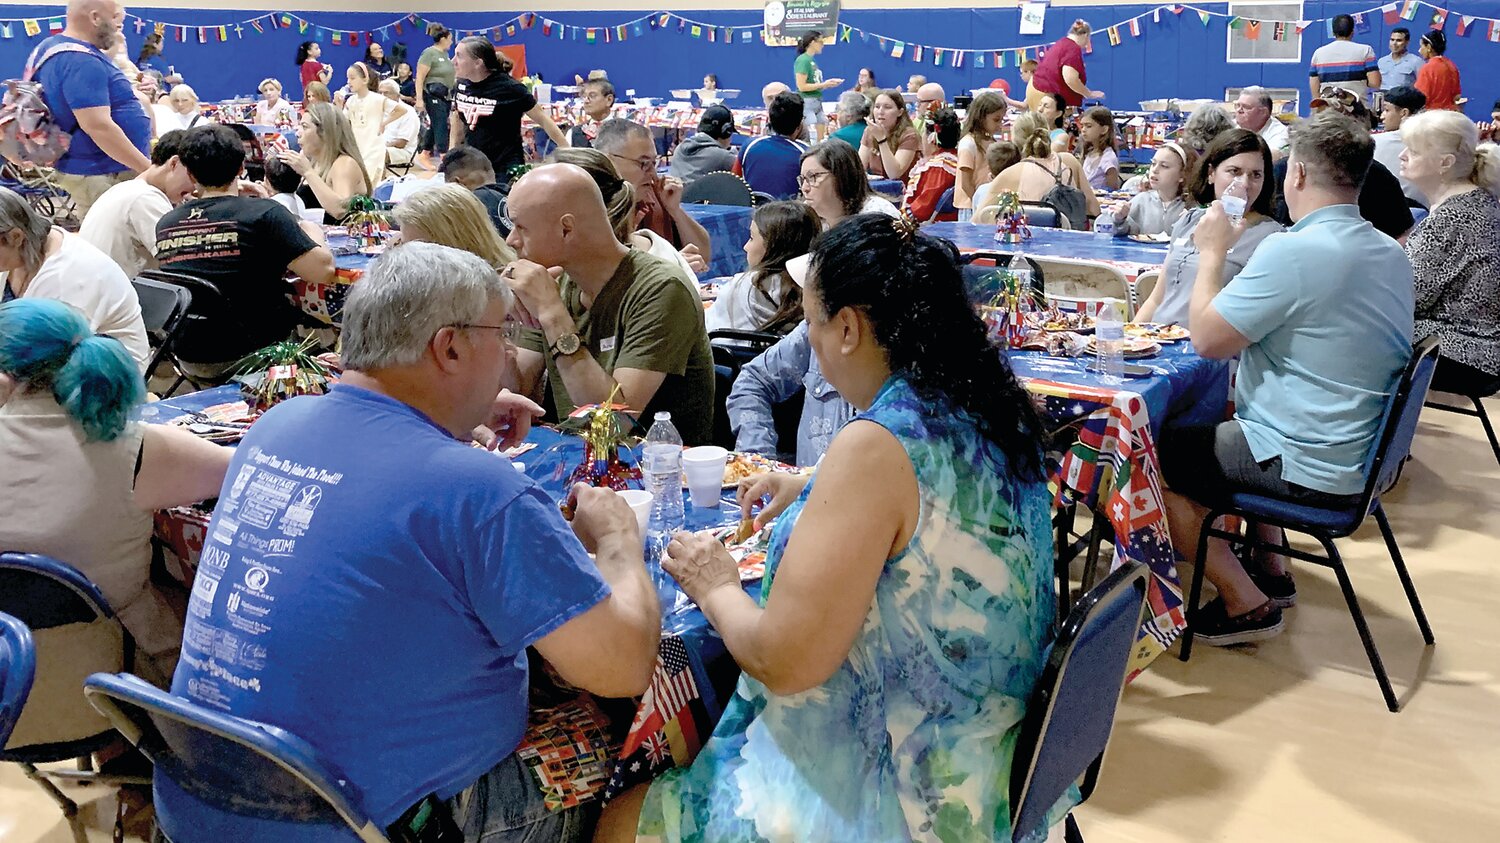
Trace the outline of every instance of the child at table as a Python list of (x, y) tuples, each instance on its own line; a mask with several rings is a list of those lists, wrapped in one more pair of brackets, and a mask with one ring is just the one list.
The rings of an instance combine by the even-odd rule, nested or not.
[[(990, 174), (997, 174), (1020, 162), (1021, 158), (1019, 147), (1013, 142), (1006, 139), (993, 142), (986, 151), (986, 167)], [(992, 203), (992, 181), (980, 185), (976, 190), (971, 205), (976, 213)]]
[(1196, 154), (1174, 141), (1157, 148), (1146, 179), (1147, 189), (1137, 194), (1127, 203), (1121, 203), (1114, 208), (1117, 236), (1136, 235), (1157, 235), (1167, 233), (1186, 210), (1188, 174), (1196, 162)]
[(1106, 108), (1097, 105), (1084, 112), (1079, 121), (1083, 171), (1091, 187), (1096, 190), (1118, 190), (1122, 182), (1116, 149), (1117, 142), (1113, 114)]
[(750, 270), (737, 274), (722, 286), (715, 301), (704, 316), (709, 331), (727, 329), (786, 334), (802, 322), (801, 289), (786, 273), (786, 262), (807, 253), (822, 229), (821, 219), (807, 203), (795, 201), (769, 202), (757, 208), (752, 218), (750, 237), (744, 248)]
[(306, 206), (302, 198), (296, 195), (296, 191), (302, 186), (302, 179), (292, 168), (279, 158), (273, 156), (266, 159), (264, 167), (266, 187), (271, 194), (270, 198), (285, 207), (300, 219), (305, 219)]

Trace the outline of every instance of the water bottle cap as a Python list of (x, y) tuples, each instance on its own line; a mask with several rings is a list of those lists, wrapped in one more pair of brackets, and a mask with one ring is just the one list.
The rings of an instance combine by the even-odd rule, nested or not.
[(654, 414), (653, 419), (658, 422), (671, 420), (671, 416), (670, 412), (664, 411), (659, 411)]

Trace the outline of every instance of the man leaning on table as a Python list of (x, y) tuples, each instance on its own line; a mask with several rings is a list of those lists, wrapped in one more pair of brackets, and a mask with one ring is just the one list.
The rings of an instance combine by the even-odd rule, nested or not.
[[(1356, 201), (1374, 153), (1370, 135), (1350, 118), (1327, 110), (1293, 128), (1285, 192), (1294, 227), (1268, 237), (1239, 274), (1220, 291), (1221, 266), (1238, 233), (1216, 201), (1194, 233), (1201, 259), (1192, 297), (1189, 323), (1196, 352), (1212, 359), (1240, 355), (1233, 420), (1213, 426), (1169, 431), (1163, 436), (1162, 461), (1168, 484), (1167, 504), (1174, 545), (1186, 553), (1197, 547), (1205, 506), (1234, 489), (1315, 505), (1343, 505), (1357, 498), (1364, 485), (1363, 468), (1391, 390), (1410, 356), (1413, 325), (1413, 273), (1401, 246), (1361, 218)], [(1210, 541), (1205, 574), (1220, 594), (1195, 616), (1196, 635), (1209, 644), (1227, 645), (1271, 638), (1282, 629), (1282, 609), (1295, 604), (1296, 589), (1281, 557), (1259, 555), (1248, 571), (1221, 540)]]
[(515, 183), (507, 202), (513, 228), (508, 241), (521, 257), (501, 273), (515, 292), (527, 322), (534, 328), (522, 341), (517, 360), (523, 389), (533, 395), (545, 368), (557, 417), (566, 417), (577, 405), (603, 403), (618, 389), (617, 401), (628, 406), (647, 427), (657, 411), (668, 411), (685, 444), (707, 444), (712, 437), (714, 375), (702, 304), (676, 264), (623, 245), (613, 232), (599, 188), (583, 169), (570, 164), (550, 164), (532, 170)]
[[(505, 325), (514, 297), (490, 266), (465, 251), (413, 242), (388, 251), (351, 290), (344, 312), (342, 381), (326, 396), (294, 398), (266, 412), (236, 448), (200, 560), (173, 692), (208, 707), (287, 729), (329, 759), (362, 794), (362, 808), (395, 839), (440, 839), (408, 832), (416, 816), (458, 827), (467, 841), (580, 840), (591, 822), (584, 808), (551, 812), (531, 772), (515, 753), (528, 720), (528, 647), (534, 647), (567, 681), (601, 696), (631, 696), (644, 692), (655, 662), (660, 622), (658, 600), (642, 563), (641, 538), (631, 509), (611, 491), (578, 486), (571, 530), (553, 501), (505, 458), (466, 442), (475, 426), (487, 424), (509, 445), (524, 438), (539, 407), (500, 388), (509, 363)], [(225, 815), (162, 779), (155, 795), (161, 815), (191, 817), (203, 840), (326, 840), (326, 829)]]

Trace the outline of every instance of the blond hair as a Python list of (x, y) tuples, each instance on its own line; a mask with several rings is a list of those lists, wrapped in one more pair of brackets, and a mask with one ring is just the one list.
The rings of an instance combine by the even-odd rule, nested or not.
[(283, 87), (280, 81), (273, 77), (269, 77), (262, 80), (257, 87), (257, 91), (264, 94), (267, 86), (274, 87), (276, 91), (283, 92)]
[(1401, 135), (1405, 146), (1417, 152), (1455, 156), (1451, 173), (1458, 181), (1468, 181), (1500, 197), (1500, 148), (1494, 143), (1479, 143), (1477, 125), (1460, 112), (1444, 110), (1423, 111), (1401, 122)]
[(306, 108), (306, 113), (312, 122), (321, 141), (322, 149), (313, 161), (314, 168), (320, 177), (326, 180), (334, 165), (342, 157), (350, 157), (357, 163), (364, 182), (366, 196), (373, 191), (368, 173), (362, 163), (361, 153), (347, 117), (332, 105), (327, 103), (316, 103)]
[(468, 190), (457, 184), (440, 184), (417, 191), (396, 207), (393, 213), (394, 219), (401, 228), (415, 227), (424, 235), (427, 241), (469, 252), (483, 259), (498, 271), (516, 259), (516, 254), (500, 237), (482, 203)]
[(1023, 158), (1034, 158), (1047, 159), (1051, 157), (1051, 145), (1050, 134), (1045, 120), (1034, 112), (1025, 112), (1014, 120), (1012, 126), (1012, 139)]

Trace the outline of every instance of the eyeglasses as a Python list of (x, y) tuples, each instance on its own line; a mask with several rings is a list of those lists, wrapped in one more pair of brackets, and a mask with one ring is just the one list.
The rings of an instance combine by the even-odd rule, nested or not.
[(656, 161), (655, 157), (649, 158), (635, 159), (629, 158), (615, 154), (610, 154), (610, 157), (626, 163), (631, 164), (638, 168), (645, 174), (654, 174), (656, 167)]
[(807, 187), (816, 187), (821, 181), (825, 177), (829, 175), (829, 171), (819, 171), (796, 177), (796, 182), (800, 188)]
[(446, 326), (459, 330), (477, 329), (496, 330), (501, 331), (504, 339), (508, 342), (514, 343), (520, 338), (522, 331), (522, 325), (519, 321), (507, 319), (502, 325), (490, 325), (474, 323), (456, 323)]

